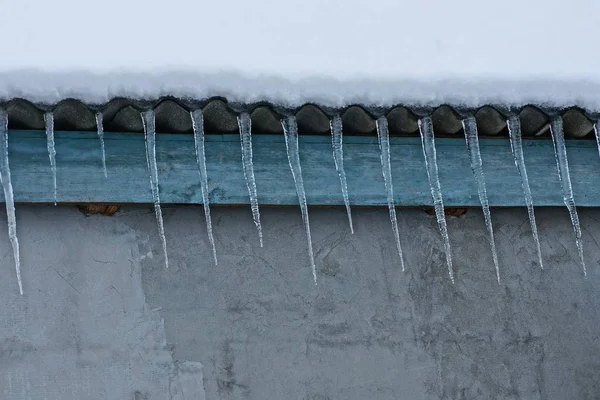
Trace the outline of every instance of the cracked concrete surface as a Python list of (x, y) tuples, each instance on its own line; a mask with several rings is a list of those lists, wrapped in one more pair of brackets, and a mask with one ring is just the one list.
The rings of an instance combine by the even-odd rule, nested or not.
[(319, 278), (318, 286), (313, 285), (300, 213), (296, 208), (261, 209), (266, 246), (262, 250), (248, 208), (213, 208), (213, 222), (220, 265), (213, 265), (201, 207), (164, 207), (165, 223), (171, 267), (166, 271), (152, 211), (149, 207), (127, 207), (114, 217), (84, 216), (73, 207), (39, 207), (17, 206), (26, 296), (19, 296), (6, 230), (0, 230), (0, 398), (5, 399), (261, 399), (597, 399), (600, 392), (600, 290), (600, 210), (580, 210), (588, 272), (587, 280), (581, 273), (568, 214), (564, 209), (538, 209), (537, 214), (546, 270), (539, 270), (525, 209), (492, 210), (501, 269), (502, 285), (497, 284), (481, 211), (475, 210), (448, 220), (457, 284), (450, 284), (435, 219), (420, 210), (399, 210), (399, 221), (408, 270), (401, 273), (386, 209), (354, 209), (355, 235), (350, 235), (343, 209), (310, 209), (310, 217)]

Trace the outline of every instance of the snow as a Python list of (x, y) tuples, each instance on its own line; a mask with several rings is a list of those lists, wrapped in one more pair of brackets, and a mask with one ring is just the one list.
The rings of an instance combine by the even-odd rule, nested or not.
[(422, 104), (456, 103), (475, 106), (483, 103), (573, 105), (600, 110), (600, 59), (594, 45), (600, 33), (598, 18), (600, 3), (595, 0), (506, 0), (501, 2), (425, 0), (410, 2), (391, 0), (233, 0), (226, 2), (109, 0), (87, 7), (74, 0), (24, 0), (4, 3), (0, 19), (0, 34), (5, 38), (0, 63), (0, 98), (22, 97), (39, 102), (54, 102), (71, 96), (96, 104), (117, 96), (154, 99), (163, 95), (202, 98), (218, 94), (235, 101), (267, 100), (294, 106), (308, 101), (335, 106), (353, 103), (388, 105), (399, 103)]

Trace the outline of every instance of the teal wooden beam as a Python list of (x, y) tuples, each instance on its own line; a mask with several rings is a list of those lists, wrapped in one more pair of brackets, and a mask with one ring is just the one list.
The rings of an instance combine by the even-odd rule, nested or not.
[[(62, 203), (152, 203), (143, 134), (105, 133), (108, 179), (103, 174), (99, 140), (94, 132), (56, 132), (56, 157), (58, 169), (58, 201)], [(11, 130), (9, 134), (9, 154), (15, 198), (20, 203), (53, 203), (52, 179), (44, 132)], [(195, 159), (193, 135), (175, 134), (160, 134), (156, 136), (161, 199), (163, 203), (201, 204), (200, 182)], [(210, 197), (212, 204), (248, 204), (249, 200), (242, 169), (239, 135), (206, 135), (206, 152)], [(298, 201), (288, 163), (283, 135), (262, 135), (254, 133), (253, 138), (255, 170), (260, 205), (296, 205)], [(387, 204), (376, 137), (359, 137), (345, 136), (344, 141), (345, 166), (351, 205), (382, 206)], [(305, 135), (300, 137), (301, 162), (308, 202), (312, 205), (343, 205), (339, 180), (333, 160), (330, 137)], [(395, 199), (398, 206), (426, 206), (432, 202), (419, 138), (391, 138), (391, 153)], [(524, 201), (519, 176), (513, 160), (508, 139), (482, 139), (480, 143), (490, 204), (494, 206), (524, 206)], [(445, 206), (480, 206), (468, 159), (465, 142), (462, 138), (436, 140), (441, 184)], [(524, 140), (524, 152), (535, 206), (562, 206), (563, 202), (556, 167), (552, 142), (548, 140)], [(575, 199), (578, 206), (600, 206), (600, 159), (594, 141), (573, 140), (567, 143)]]

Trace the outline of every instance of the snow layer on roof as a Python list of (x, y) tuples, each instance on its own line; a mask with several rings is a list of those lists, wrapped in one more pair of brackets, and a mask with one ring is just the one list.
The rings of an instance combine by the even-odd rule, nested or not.
[(382, 0), (238, 0), (205, 2), (194, 0), (104, 0), (92, 3), (75, 0), (23, 0), (5, 3), (0, 17), (0, 33), (4, 39), (0, 68), (0, 98), (24, 97), (32, 101), (51, 102), (70, 97), (96, 103), (116, 96), (155, 98), (164, 95), (199, 98), (220, 95), (236, 101), (266, 100), (291, 105), (312, 102), (335, 106), (356, 103), (383, 105), (400, 103), (423, 104), (457, 103), (466, 105), (535, 103), (556, 106), (578, 105), (590, 109), (600, 109), (600, 59), (598, 49), (600, 2), (593, 0), (513, 0), (495, 1), (469, 0), (424, 0), (414, 1)]

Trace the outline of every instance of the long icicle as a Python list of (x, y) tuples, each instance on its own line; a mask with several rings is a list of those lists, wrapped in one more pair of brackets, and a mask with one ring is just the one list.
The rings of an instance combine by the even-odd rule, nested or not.
[(597, 121), (594, 125), (594, 129), (597, 146), (598, 152), (600, 156), (600, 127), (599, 125), (600, 121)]
[(303, 219), (308, 244), (309, 256), (314, 281), (317, 285), (316, 268), (314, 258), (308, 213), (308, 209), (301, 168), (299, 154), (298, 131), (297, 122), (295, 116), (290, 116), (281, 121), (284, 132), (287, 154), (290, 167), (294, 181)]
[(538, 255), (538, 260), (541, 269), (544, 269), (541, 250), (534, 210), (532, 195), (528, 179), (527, 171), (524, 159), (522, 143), (521, 126), (519, 117), (513, 114), (507, 121), (507, 125), (509, 133), (511, 148), (513, 155), (514, 161), (519, 173), (524, 194), (531, 228)]
[(54, 205), (58, 204), (57, 203), (57, 176), (56, 155), (54, 133), (54, 117), (52, 112), (46, 112), (44, 116), (47, 140), (47, 147), (51, 168), (53, 179)]
[(251, 119), (248, 113), (244, 112), (238, 116), (238, 125), (240, 133), (240, 138), (242, 154), (242, 162), (244, 175), (249, 195), (253, 220), (258, 232), (259, 237), (260, 247), (263, 247), (263, 237), (257, 193), (257, 189), (254, 172), (253, 159), (253, 155), (251, 129)]
[(562, 190), (564, 203), (568, 210), (576, 238), (576, 243), (584, 275), (587, 277), (587, 270), (585, 262), (583, 250), (582, 233), (573, 194), (572, 186), (570, 176), (565, 142), (564, 135), (562, 117), (556, 116), (551, 120), (550, 127), (552, 137), (555, 151), (555, 155), (557, 164), (557, 168)]
[(386, 118), (383, 116), (377, 119), (376, 124), (380, 151), (380, 155), (382, 170), (386, 191), (388, 208), (393, 231), (398, 252), (400, 259), (402, 271), (405, 271), (405, 264), (400, 239), (394, 200), (394, 196), (391, 169), (390, 149), (388, 123)]
[(476, 121), (472, 115), (463, 119), (462, 121), (470, 162), (471, 168), (477, 187), (479, 197), (489, 237), (493, 260), (495, 266), (498, 284), (500, 284), (500, 273), (492, 223), (486, 188), (485, 177), (483, 171), (482, 162), (479, 145)]
[(23, 296), (23, 288), (21, 275), (19, 242), (16, 232), (16, 217), (14, 201), (13, 189), (11, 181), (11, 176), (9, 164), (8, 147), (8, 117), (6, 111), (0, 109), (0, 180), (2, 184), (4, 193), (7, 216), (8, 224), (8, 235), (12, 246), (18, 285), (20, 293)]
[(155, 115), (153, 110), (149, 110), (141, 113), (142, 120), (144, 128), (147, 163), (150, 174), (150, 182), (158, 228), (159, 234), (162, 244), (165, 260), (165, 265), (167, 269), (169, 266), (166, 239), (164, 227), (163, 218), (160, 200), (158, 177), (158, 170), (156, 156), (156, 150)]
[(333, 155), (336, 168), (339, 176), (343, 198), (346, 210), (351, 233), (354, 234), (353, 223), (347, 185), (346, 176), (344, 168), (343, 147), (343, 129), (341, 115), (335, 115), (330, 122), (332, 141)]
[(445, 255), (449, 274), (451, 282), (454, 283), (454, 276), (452, 262), (451, 250), (444, 208), (440, 181), (439, 178), (434, 133), (432, 121), (430, 117), (424, 117), (418, 121), (418, 124), (421, 138), (427, 173), (434, 205), (436, 217), (439, 229), (444, 242)]
[(216, 249), (213, 233), (209, 200), (208, 181), (208, 176), (207, 174), (204, 141), (204, 129), (203, 114), (201, 108), (190, 113), (192, 121), (194, 136), (196, 155), (198, 168), (201, 181), (201, 190), (208, 236), (212, 249), (213, 257), (215, 265), (218, 265)]
[(97, 132), (100, 143), (101, 151), (102, 162), (104, 177), (107, 178), (106, 156), (105, 151), (104, 135), (103, 122), (103, 114), (99, 110), (96, 114)]

